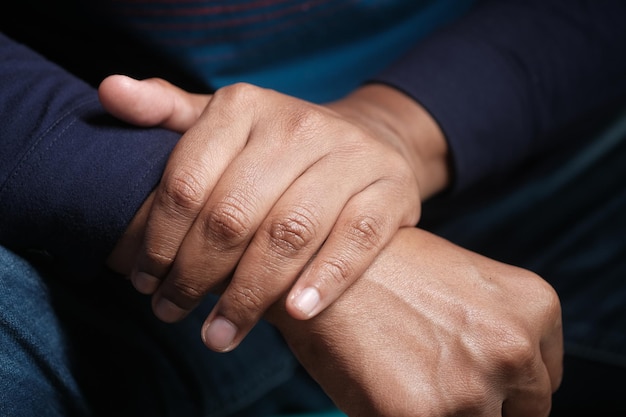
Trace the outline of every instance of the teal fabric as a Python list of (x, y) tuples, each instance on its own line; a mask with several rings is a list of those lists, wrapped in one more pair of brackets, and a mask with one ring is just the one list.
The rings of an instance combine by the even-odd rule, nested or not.
[[(363, 81), (375, 75), (410, 49), (416, 42), (444, 24), (464, 14), (475, 0), (404, 1), (396, 0), (396, 4), (412, 4), (409, 8), (398, 7), (395, 11), (389, 6), (391, 13), (387, 12), (389, 22), (372, 33), (363, 33), (371, 30), (372, 22), (369, 20), (376, 17), (375, 7), (360, 16), (356, 14), (342, 17), (343, 29), (350, 28), (350, 37), (345, 33), (325, 37), (325, 44), (317, 46), (320, 50), (306, 53), (299, 44), (288, 59), (282, 59), (256, 66), (243, 65), (236, 70), (202, 74), (216, 87), (219, 87), (241, 81), (273, 89), (318, 103), (330, 101), (341, 97), (360, 85)], [(384, 10), (379, 12), (378, 17), (386, 15)], [(345, 26), (346, 20), (352, 23)], [(360, 32), (363, 36), (354, 36)]]
[(324, 102), (341, 97), (380, 71), (415, 45), (417, 41), (437, 28), (467, 12), (475, 0), (363, 0), (303, 1), (299, 2), (283, 1), (264, 2), (200, 0), (176, 5), (176, 13), (168, 13), (169, 6), (159, 2), (113, 2), (108, 4), (115, 18), (171, 59), (187, 67), (190, 72), (216, 88), (242, 81), (273, 89), (315, 102)]

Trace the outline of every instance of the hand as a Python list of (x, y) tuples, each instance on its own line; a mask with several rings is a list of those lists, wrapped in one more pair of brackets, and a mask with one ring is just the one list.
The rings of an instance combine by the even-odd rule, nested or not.
[(560, 304), (554, 290), (542, 279), (531, 272), (494, 261), (463, 249), (417, 228), (406, 228), (398, 233), (361, 278), (319, 316), (307, 321), (294, 321), (276, 306), (269, 317), (278, 326), (298, 358), (342, 410), (352, 417), (438, 417), (463, 415), (491, 417), (546, 417), (549, 412), (552, 393), (560, 384), (563, 355)]
[(113, 115), (142, 126), (159, 125), (186, 132), (171, 156), (149, 212), (142, 245), (131, 279), (137, 290), (152, 295), (156, 315), (167, 322), (183, 318), (209, 291), (223, 291), (219, 302), (207, 320), (205, 343), (216, 351), (232, 350), (269, 307), (288, 291), (287, 310), (296, 318), (307, 319), (322, 311), (359, 277), (400, 226), (414, 226), (419, 218), (421, 199), (442, 189), (447, 182), (446, 146), (438, 127), (415, 102), (397, 91), (381, 85), (364, 87), (343, 100), (323, 107), (251, 85), (240, 84), (220, 89), (212, 97), (187, 94), (160, 79), (141, 83), (122, 77), (105, 79), (100, 89), (102, 103)]

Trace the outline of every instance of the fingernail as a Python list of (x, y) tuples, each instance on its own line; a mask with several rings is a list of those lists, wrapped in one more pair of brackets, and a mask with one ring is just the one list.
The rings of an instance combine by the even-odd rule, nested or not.
[(218, 316), (209, 324), (204, 333), (204, 341), (206, 345), (215, 350), (220, 351), (228, 351), (233, 342), (237, 333), (237, 327), (231, 322), (224, 317)]
[(320, 301), (320, 293), (316, 288), (312, 287), (307, 287), (298, 294), (294, 300), (294, 305), (296, 308), (307, 316), (311, 316), (318, 305)]
[(161, 320), (168, 323), (174, 322), (180, 319), (186, 315), (186, 311), (178, 306), (176, 304), (165, 298), (159, 298), (155, 303), (154, 308), (154, 312), (157, 317)]
[(131, 281), (136, 290), (141, 293), (149, 295), (155, 292), (159, 285), (160, 281), (155, 277), (149, 274), (142, 272), (137, 272), (131, 275)]

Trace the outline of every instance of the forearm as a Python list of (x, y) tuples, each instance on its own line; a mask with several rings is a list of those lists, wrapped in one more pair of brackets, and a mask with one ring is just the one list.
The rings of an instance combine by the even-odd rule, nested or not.
[(13, 248), (45, 250), (63, 263), (82, 270), (101, 265), (141, 204), (159, 180), (166, 158), (179, 136), (168, 131), (130, 128), (106, 116), (99, 103), (95, 90), (45, 59), (4, 36), (0, 36), (0, 91), (0, 106), (2, 149), (0, 153), (0, 244)]

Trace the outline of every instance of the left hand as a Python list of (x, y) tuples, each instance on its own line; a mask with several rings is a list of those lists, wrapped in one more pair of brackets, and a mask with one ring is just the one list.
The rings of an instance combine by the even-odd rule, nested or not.
[[(419, 145), (407, 142), (400, 132), (409, 131), (409, 126), (392, 122), (395, 113), (411, 113), (407, 119), (423, 121), (427, 129), (413, 129), (419, 132), (436, 132), (439, 149), (446, 144), (428, 116), (415, 117), (416, 103), (389, 87), (371, 85), (329, 106), (321, 106), (261, 88), (243, 84), (223, 88), (210, 97), (188, 94), (159, 79), (138, 82), (120, 76), (106, 79), (100, 87), (101, 102), (113, 115), (142, 126), (158, 125), (185, 132), (171, 156), (151, 206), (142, 246), (131, 278), (138, 291), (153, 295), (155, 315), (168, 322), (183, 318), (209, 291), (224, 290), (220, 300), (209, 318), (204, 342), (216, 351), (232, 350), (272, 304), (288, 291), (287, 308), (294, 317), (308, 319), (323, 310), (360, 276), (400, 226), (414, 226), (419, 218), (422, 197), (443, 188), (443, 175), (434, 175), (417, 150)], [(385, 96), (395, 100), (393, 105), (385, 104)]]
[(552, 394), (559, 386), (562, 375), (563, 344), (560, 302), (554, 289), (540, 277), (530, 271), (501, 263), (464, 249), (418, 228), (404, 228), (399, 231), (363, 275), (334, 303), (314, 319), (297, 322), (281, 311), (279, 302), (269, 311), (267, 318), (278, 327), (300, 361), (342, 411), (353, 417), (435, 417), (458, 416), (494, 417), (548, 417)]

